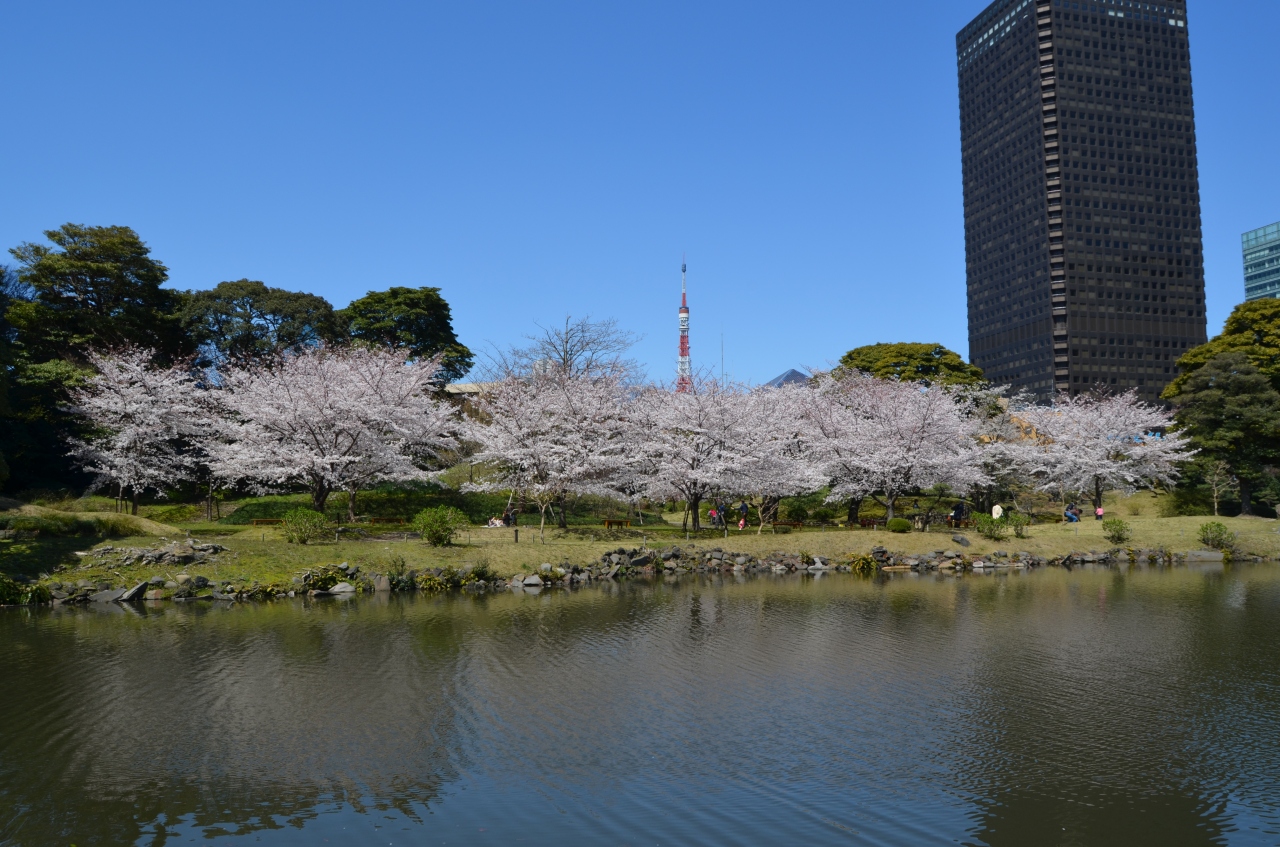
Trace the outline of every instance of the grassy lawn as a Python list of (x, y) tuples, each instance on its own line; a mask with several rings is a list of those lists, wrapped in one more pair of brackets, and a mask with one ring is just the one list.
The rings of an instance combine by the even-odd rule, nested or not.
[[(678, 526), (668, 524), (605, 532), (600, 525), (571, 527), (568, 533), (548, 528), (545, 544), (539, 539), (536, 527), (522, 526), (517, 544), (512, 530), (476, 527), (462, 534), (453, 547), (432, 548), (417, 540), (399, 538), (392, 527), (377, 527), (380, 537), (305, 545), (286, 544), (276, 527), (194, 523), (166, 525), (150, 520), (136, 523), (147, 532), (110, 540), (91, 537), (48, 537), (0, 540), (0, 573), (30, 576), (57, 572), (57, 579), (130, 584), (155, 576), (174, 577), (179, 570), (148, 565), (121, 567), (113, 562), (77, 555), (108, 544), (118, 547), (153, 547), (188, 537), (215, 541), (230, 549), (214, 562), (186, 567), (184, 572), (236, 583), (286, 583), (298, 573), (313, 566), (349, 562), (368, 572), (385, 572), (401, 566), (420, 570), (433, 567), (487, 565), (504, 576), (536, 569), (541, 562), (586, 564), (617, 548), (688, 546), (711, 547), (759, 555), (775, 552), (805, 552), (838, 560), (880, 546), (899, 553), (916, 554), (959, 548), (947, 530), (893, 534), (884, 530), (808, 529), (782, 534), (731, 529), (727, 537), (707, 530), (688, 540)], [(1104, 538), (1101, 522), (1090, 519), (1075, 525), (1038, 523), (1029, 529), (1029, 538), (991, 542), (966, 530), (970, 554), (985, 554), (999, 550), (1055, 557), (1074, 551), (1101, 551), (1115, 547)], [(1113, 505), (1108, 514), (1128, 521), (1134, 533), (1128, 548), (1164, 548), (1178, 553), (1199, 548), (1198, 528), (1212, 517), (1158, 517), (1156, 511), (1140, 502)], [(1280, 558), (1280, 521), (1255, 518), (1221, 518), (1239, 538), (1239, 548), (1252, 555)]]

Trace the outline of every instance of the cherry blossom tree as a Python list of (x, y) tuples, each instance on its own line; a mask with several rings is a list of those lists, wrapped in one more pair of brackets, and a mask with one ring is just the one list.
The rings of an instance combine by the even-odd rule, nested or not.
[(807, 397), (813, 390), (807, 386), (794, 384), (775, 388), (763, 388), (727, 398), (734, 412), (733, 428), (726, 449), (724, 487), (740, 495), (758, 510), (757, 534), (761, 533), (765, 524), (776, 519), (777, 508), (782, 498), (811, 492), (823, 487), (824, 480), (812, 458), (802, 416)]
[(1173, 424), (1172, 414), (1139, 400), (1135, 391), (1116, 395), (1082, 394), (1073, 397), (1060, 393), (1049, 406), (1025, 406), (1016, 412), (1034, 431), (1027, 463), (1041, 481), (1041, 490), (1057, 491), (1064, 497), (1078, 493), (1090, 496), (1096, 506), (1101, 506), (1104, 491), (1116, 489), (1130, 493), (1140, 488), (1173, 483), (1180, 476), (1179, 465), (1193, 455), (1184, 436), (1167, 431)]
[(687, 503), (685, 526), (689, 526), (690, 514), (694, 531), (700, 529), (700, 505), (703, 500), (725, 491), (734, 473), (735, 452), (744, 392), (742, 387), (695, 375), (692, 391), (678, 392), (666, 386), (651, 386), (639, 394), (631, 405), (629, 437), (633, 443), (631, 461), (649, 499), (681, 499)]
[(219, 424), (219, 438), (208, 446), (215, 474), (229, 482), (246, 482), (261, 492), (297, 484), (309, 489), (314, 509), (322, 511), (333, 492), (347, 492), (347, 519), (354, 521), (357, 492), (377, 483), (422, 481), (435, 477), (428, 465), (438, 461), (441, 454), (456, 447), (459, 424), (453, 407), (438, 397), (442, 377), (439, 359), (412, 360), (406, 352), (381, 349), (315, 347), (290, 353), (266, 366), (235, 368), (226, 371), (218, 398), (223, 414)]
[(474, 402), (475, 416), (468, 428), (467, 438), (482, 445), (470, 461), (487, 467), (486, 479), (467, 486), (474, 490), (512, 490), (538, 505), (541, 517), (540, 535), (544, 540), (547, 512), (559, 506), (558, 523), (564, 528), (566, 498), (571, 493), (606, 493), (624, 467), (627, 421), (622, 385), (616, 376), (548, 369), (507, 377), (486, 387)]
[(96, 475), (94, 486), (112, 485), (121, 501), (128, 492), (132, 513), (137, 515), (139, 495), (150, 489), (163, 496), (165, 489), (190, 478), (198, 461), (197, 445), (208, 432), (208, 419), (191, 376), (182, 367), (166, 368), (152, 366), (154, 350), (130, 348), (114, 353), (88, 353), (88, 360), (97, 373), (72, 392), (72, 411), (83, 417), (92, 429), (87, 438), (73, 441), (71, 454), (82, 468)]
[(829, 502), (870, 496), (886, 508), (887, 517), (894, 518), (897, 499), (910, 491), (944, 485), (963, 491), (986, 482), (977, 435), (979, 419), (965, 396), (949, 388), (874, 378), (859, 372), (835, 376), (828, 374), (819, 375), (815, 389), (806, 397), (804, 415), (815, 462), (830, 486)]

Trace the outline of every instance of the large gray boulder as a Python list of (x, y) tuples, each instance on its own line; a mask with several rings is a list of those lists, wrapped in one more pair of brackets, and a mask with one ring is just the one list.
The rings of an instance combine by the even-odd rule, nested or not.
[(340, 582), (329, 589), (329, 593), (334, 595), (345, 594), (352, 594), (356, 593), (355, 587), (346, 582)]
[(542, 578), (536, 575), (532, 575), (525, 577), (522, 583), (524, 586), (535, 587), (540, 587), (544, 584)]
[(144, 595), (150, 585), (146, 582), (142, 582), (124, 592), (118, 599), (123, 602), (132, 602), (144, 599)]

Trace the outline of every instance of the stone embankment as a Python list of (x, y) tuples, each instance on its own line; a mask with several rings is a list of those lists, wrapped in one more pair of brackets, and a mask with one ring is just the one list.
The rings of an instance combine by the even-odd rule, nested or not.
[[(486, 568), (409, 570), (389, 574), (367, 573), (348, 563), (307, 570), (286, 584), (240, 584), (182, 572), (171, 578), (156, 576), (135, 584), (119, 586), (110, 582), (13, 580), (22, 603), (62, 605), (108, 602), (172, 601), (176, 602), (265, 600), (298, 597), (348, 597), (363, 593), (464, 591), (474, 593), (502, 591), (533, 591), (553, 587), (572, 587), (612, 580), (718, 574), (803, 574), (817, 576), (826, 572), (857, 573), (865, 575), (903, 573), (989, 573), (1047, 567), (1117, 566), (1138, 564), (1163, 566), (1230, 561), (1230, 555), (1206, 550), (1176, 555), (1164, 550), (1125, 550), (1075, 552), (1052, 559), (1024, 552), (969, 554), (959, 543), (964, 536), (956, 536), (958, 549), (911, 555), (893, 553), (880, 546), (867, 555), (852, 555), (839, 562), (802, 553), (777, 552), (762, 557), (715, 548), (708, 550), (674, 547), (661, 551), (619, 548), (589, 565), (545, 563), (533, 571), (508, 578), (498, 577)], [(126, 565), (186, 566), (210, 563), (227, 548), (191, 541), (150, 549), (104, 547), (86, 554), (108, 564), (113, 560)]]

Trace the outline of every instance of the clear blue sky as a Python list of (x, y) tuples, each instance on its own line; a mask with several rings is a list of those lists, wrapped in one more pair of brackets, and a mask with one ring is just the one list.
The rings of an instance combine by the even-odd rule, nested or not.
[[(507, 342), (566, 313), (611, 316), (646, 337), (638, 352), (656, 378), (674, 370), (680, 257), (689, 253), (694, 363), (718, 366), (721, 330), (732, 375), (761, 382), (792, 366), (825, 364), (853, 346), (877, 341), (936, 340), (967, 354), (954, 33), (983, 8), (980, 0), (754, 2), (746, 1), (542, 2), (66, 2), (5, 4), (0, 80), (9, 118), (0, 141), (4, 199), (0, 206), (0, 244), (9, 247), (65, 222), (132, 225), (170, 268), (175, 287), (200, 288), (243, 277), (321, 294), (340, 306), (366, 291), (396, 285), (439, 285), (452, 305), (460, 338), (474, 348)], [(1239, 235), (1280, 219), (1275, 62), (1280, 5), (1273, 0), (1191, 0), (1190, 15), (1206, 238), (1211, 335), (1243, 294)]]

